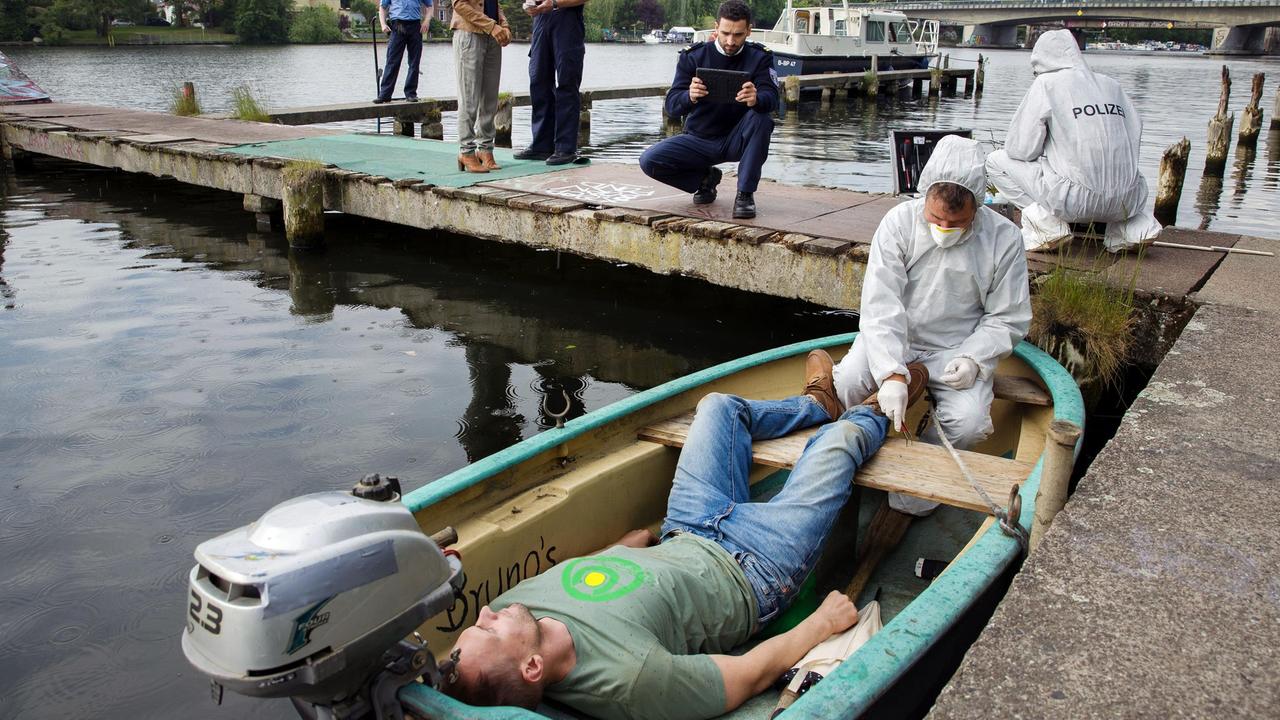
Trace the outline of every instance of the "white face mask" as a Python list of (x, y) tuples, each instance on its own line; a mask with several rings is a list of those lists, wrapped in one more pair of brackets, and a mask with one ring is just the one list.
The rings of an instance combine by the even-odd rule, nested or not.
[(929, 223), (930, 232), (933, 239), (938, 246), (942, 248), (952, 247), (962, 241), (967, 235), (969, 227), (959, 228), (943, 228), (933, 223)]

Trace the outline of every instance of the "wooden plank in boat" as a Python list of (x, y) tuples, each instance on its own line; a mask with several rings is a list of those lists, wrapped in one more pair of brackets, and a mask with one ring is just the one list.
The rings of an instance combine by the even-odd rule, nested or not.
[(1052, 396), (1033, 379), (1020, 376), (996, 375), (993, 382), (993, 390), (996, 398), (1004, 399), (1023, 404), (1046, 406), (1052, 406)]
[[(908, 443), (900, 438), (891, 438), (855, 476), (855, 483), (867, 487), (910, 495), (962, 508), (990, 513), (990, 509), (963, 476), (945, 448), (921, 442)], [(966, 451), (959, 451), (966, 465), (988, 494), (998, 503), (1006, 503), (1013, 483), (1024, 483), (1034, 464)], [(758, 464), (786, 469), (793, 468), (809, 438), (818, 430), (814, 427), (781, 438), (756, 442), (753, 446), (753, 461)], [(637, 434), (640, 439), (674, 447), (683, 447), (694, 416), (692, 412), (644, 428)]]

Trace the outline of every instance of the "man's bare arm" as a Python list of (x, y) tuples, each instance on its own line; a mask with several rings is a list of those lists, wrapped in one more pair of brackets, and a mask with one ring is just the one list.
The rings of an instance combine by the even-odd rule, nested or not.
[(856, 608), (848, 598), (840, 592), (832, 591), (815, 612), (791, 630), (765, 641), (741, 656), (715, 655), (710, 656), (721, 672), (725, 688), (726, 700), (725, 712), (729, 712), (766, 689), (814, 647), (834, 634), (846, 630), (856, 622), (858, 616)]

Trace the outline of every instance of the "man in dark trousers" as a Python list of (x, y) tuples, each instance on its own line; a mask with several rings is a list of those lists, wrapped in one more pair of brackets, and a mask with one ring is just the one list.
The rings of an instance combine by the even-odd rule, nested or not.
[[(714, 40), (693, 45), (681, 52), (672, 86), (666, 97), (666, 111), (670, 117), (684, 117), (684, 133), (662, 141), (645, 151), (639, 160), (642, 171), (656, 180), (692, 193), (695, 205), (714, 203), (722, 173), (716, 163), (739, 161), (737, 191), (732, 217), (740, 219), (756, 217), (754, 196), (768, 151), (773, 124), (771, 114), (778, 106), (778, 93), (772, 53), (761, 45), (745, 41), (751, 32), (752, 10), (741, 0), (728, 0), (719, 6)], [(706, 85), (696, 74), (700, 68), (745, 72), (750, 79), (743, 83), (732, 102), (713, 102)]]
[(408, 65), (404, 86), (405, 100), (416, 101), (423, 36), (429, 29), (431, 0), (380, 0), (379, 17), (382, 30), (388, 37), (385, 65), (375, 103), (390, 102), (404, 52), (408, 50)]
[(525, 0), (525, 11), (533, 17), (532, 39), (529, 54), (530, 91), (532, 110), (532, 140), (527, 148), (516, 153), (514, 158), (529, 160), (545, 160), (548, 165), (560, 165), (576, 161), (580, 106), (579, 86), (581, 82), (585, 49), (584, 0)]

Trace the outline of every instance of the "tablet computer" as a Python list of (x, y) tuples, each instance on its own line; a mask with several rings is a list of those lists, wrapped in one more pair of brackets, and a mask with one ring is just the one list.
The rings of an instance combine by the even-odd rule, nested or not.
[(744, 84), (750, 80), (750, 74), (746, 72), (699, 67), (696, 71), (696, 75), (707, 87), (709, 94), (706, 99), (715, 102), (733, 102)]

